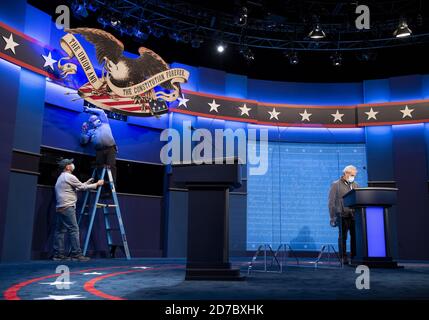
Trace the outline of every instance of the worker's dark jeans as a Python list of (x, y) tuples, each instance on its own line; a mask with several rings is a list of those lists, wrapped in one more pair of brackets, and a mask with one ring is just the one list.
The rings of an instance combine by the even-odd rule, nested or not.
[(77, 256), (81, 254), (80, 242), (79, 233), (79, 229), (76, 218), (76, 211), (75, 207), (69, 207), (61, 212), (56, 212), (56, 223), (54, 237), (54, 255), (64, 255), (65, 253), (64, 243), (65, 239), (65, 234), (68, 233), (70, 242), (72, 256)]
[(355, 255), (356, 246), (355, 231), (355, 221), (353, 217), (341, 217), (340, 221), (342, 222), (337, 226), (339, 227), (339, 231), (338, 246), (340, 254), (343, 259), (347, 258), (347, 246), (346, 248), (347, 240), (347, 234), (350, 233), (350, 241), (351, 257), (352, 259)]
[[(116, 146), (111, 146), (113, 147), (103, 148), (105, 149), (96, 150), (96, 163), (98, 170), (98, 176), (101, 176), (101, 170), (105, 165), (109, 166), (111, 170), (114, 182), (116, 182), (116, 157), (117, 151)], [(103, 180), (109, 181), (108, 180), (107, 173)]]

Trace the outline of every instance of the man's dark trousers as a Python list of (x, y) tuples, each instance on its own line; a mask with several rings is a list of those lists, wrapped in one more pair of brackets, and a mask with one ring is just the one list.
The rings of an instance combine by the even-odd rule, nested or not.
[(338, 247), (342, 258), (345, 259), (347, 258), (347, 246), (346, 248), (347, 240), (347, 236), (350, 231), (350, 240), (351, 258), (355, 257), (356, 247), (355, 222), (354, 217), (341, 217), (340, 221), (342, 222), (338, 225), (339, 229)]
[[(116, 146), (110, 146), (112, 147), (107, 147), (102, 149), (96, 150), (96, 163), (98, 170), (98, 175), (100, 178), (102, 168), (106, 165), (110, 167), (112, 173), (113, 179), (116, 183), (116, 157), (117, 151)], [(108, 181), (108, 179), (107, 174), (104, 178), (104, 180)]]

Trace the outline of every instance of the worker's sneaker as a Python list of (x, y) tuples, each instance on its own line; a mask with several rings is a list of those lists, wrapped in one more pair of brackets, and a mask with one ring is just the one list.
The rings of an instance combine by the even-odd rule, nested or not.
[(70, 258), (64, 255), (54, 255), (52, 258), (53, 261), (66, 261), (70, 260)]
[(71, 257), (72, 261), (86, 262), (90, 260), (90, 258), (88, 257), (86, 257), (82, 255), (76, 255), (78, 256), (73, 256)]

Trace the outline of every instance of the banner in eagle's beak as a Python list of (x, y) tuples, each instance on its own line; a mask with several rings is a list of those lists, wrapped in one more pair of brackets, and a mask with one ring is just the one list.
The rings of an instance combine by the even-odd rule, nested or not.
[[(176, 100), (179, 96), (181, 83), (186, 83), (189, 77), (189, 73), (186, 69), (177, 68), (169, 69), (156, 74), (145, 80), (137, 84), (127, 87), (119, 87), (112, 82), (110, 74), (106, 71), (99, 78), (85, 50), (76, 37), (72, 34), (68, 32), (61, 40), (60, 45), (67, 55), (58, 61), (58, 67), (61, 72), (62, 77), (66, 77), (70, 75), (76, 74), (77, 70), (76, 64), (69, 62), (62, 64), (62, 60), (70, 60), (75, 57), (82, 68), (88, 80), (78, 91), (80, 96), (88, 102), (106, 110), (132, 115), (141, 116), (156, 116), (168, 112), (168, 105), (164, 102), (171, 102)], [(162, 91), (155, 91), (154, 88), (168, 81), (174, 89), (169, 93)]]

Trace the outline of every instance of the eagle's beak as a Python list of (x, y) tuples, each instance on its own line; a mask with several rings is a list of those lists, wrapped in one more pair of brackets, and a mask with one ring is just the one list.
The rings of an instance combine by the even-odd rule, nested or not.
[(112, 62), (108, 59), (105, 57), (103, 58), (104, 62), (104, 68), (105, 68), (107, 72), (111, 73)]

